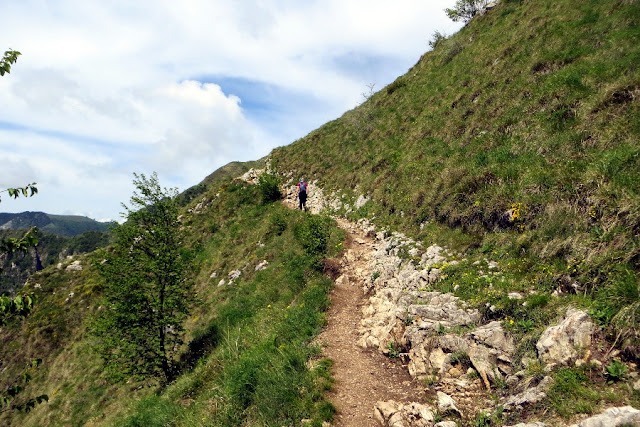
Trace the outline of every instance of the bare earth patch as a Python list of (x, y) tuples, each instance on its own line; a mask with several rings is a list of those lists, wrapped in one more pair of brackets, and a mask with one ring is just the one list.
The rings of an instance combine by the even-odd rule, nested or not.
[(358, 327), (362, 318), (362, 310), (367, 302), (367, 297), (364, 293), (362, 280), (366, 280), (362, 273), (367, 271), (367, 258), (373, 243), (361, 231), (345, 221), (339, 220), (339, 224), (349, 233), (343, 257), (340, 261), (342, 268), (342, 276), (337, 279), (331, 294), (332, 303), (327, 315), (327, 325), (317, 339), (324, 347), (324, 355), (334, 360), (333, 373), (335, 380), (334, 389), (329, 396), (337, 409), (334, 426), (368, 426), (377, 425), (374, 415), (374, 405), (379, 401), (394, 400), (400, 402), (424, 402), (426, 395), (424, 388), (410, 376), (398, 359), (391, 359), (375, 351), (364, 349), (357, 344), (359, 338)]

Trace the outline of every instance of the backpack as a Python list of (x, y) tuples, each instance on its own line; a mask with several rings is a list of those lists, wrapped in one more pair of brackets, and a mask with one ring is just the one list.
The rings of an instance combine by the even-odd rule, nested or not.
[(307, 184), (304, 182), (300, 182), (299, 185), (299, 191), (302, 193), (306, 193), (307, 189)]

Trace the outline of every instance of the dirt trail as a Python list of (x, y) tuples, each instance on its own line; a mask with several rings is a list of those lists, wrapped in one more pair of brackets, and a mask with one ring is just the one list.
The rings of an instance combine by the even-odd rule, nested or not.
[(335, 379), (334, 390), (330, 395), (330, 399), (338, 409), (333, 426), (374, 426), (378, 424), (374, 417), (374, 406), (378, 401), (395, 400), (399, 402), (424, 401), (425, 395), (424, 388), (412, 379), (397, 359), (391, 359), (378, 352), (364, 349), (357, 344), (359, 336), (358, 327), (362, 318), (362, 308), (367, 302), (362, 281), (370, 277), (368, 262), (373, 246), (371, 239), (367, 237), (357, 228), (347, 221), (338, 220), (339, 225), (349, 233), (341, 263), (343, 276), (337, 280), (331, 295), (332, 304), (327, 314), (327, 325), (318, 338), (319, 342), (324, 345), (324, 355), (334, 360), (333, 373)]
[[(398, 359), (391, 359), (377, 351), (365, 349), (358, 345), (359, 334), (358, 329), (363, 316), (362, 310), (367, 305), (368, 297), (364, 291), (364, 280), (370, 280), (371, 276), (369, 261), (374, 251), (373, 240), (354, 224), (344, 219), (336, 219), (338, 225), (348, 233), (344, 252), (340, 262), (342, 276), (337, 279), (331, 294), (331, 305), (327, 313), (327, 324), (316, 340), (323, 346), (323, 355), (334, 361), (332, 372), (335, 382), (329, 398), (336, 407), (337, 411), (332, 425), (338, 427), (366, 427), (379, 425), (374, 416), (374, 407), (378, 401), (394, 400), (401, 403), (417, 402), (424, 403), (426, 399), (426, 389), (411, 377)], [(294, 192), (290, 191), (284, 201), (285, 205), (292, 209), (298, 208)], [(316, 209), (312, 206), (310, 210), (315, 214)]]

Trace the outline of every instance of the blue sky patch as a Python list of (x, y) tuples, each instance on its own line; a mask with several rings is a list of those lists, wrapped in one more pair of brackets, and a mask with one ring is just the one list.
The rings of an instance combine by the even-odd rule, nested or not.
[[(310, 94), (291, 90), (284, 87), (256, 80), (229, 76), (201, 76), (194, 79), (204, 83), (213, 83), (219, 85), (226, 96), (234, 95), (240, 98), (241, 102), (240, 106), (249, 120), (271, 133), (285, 138), (284, 144), (290, 142), (305, 135), (331, 118), (320, 117), (314, 112), (326, 112), (328, 105), (316, 97)], [(300, 124), (292, 129), (290, 123), (286, 126), (282, 126), (282, 122), (293, 122)], [(287, 130), (291, 130), (290, 134), (282, 134)]]

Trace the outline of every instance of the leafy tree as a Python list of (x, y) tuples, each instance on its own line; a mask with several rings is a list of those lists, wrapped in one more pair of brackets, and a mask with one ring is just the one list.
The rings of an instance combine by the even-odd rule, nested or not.
[[(32, 309), (33, 305), (33, 300), (31, 296), (26, 295), (24, 296), (19, 296), (14, 299), (9, 298), (5, 296), (0, 296), (0, 326), (5, 326), (13, 317), (26, 317)], [(38, 243), (38, 229), (34, 227), (29, 230), (20, 238), (0, 239), (0, 256), (11, 254), (18, 252), (24, 252)], [(0, 191), (0, 193), (7, 192), (11, 198), (17, 198), (21, 195), (27, 197), (31, 197), (37, 193), (36, 183), (30, 183), (26, 187), (10, 188)], [(0, 70), (5, 70), (5, 63), (7, 56), (7, 52), (5, 52), (5, 57), (0, 63)], [(0, 75), (4, 75), (3, 71)], [(14, 57), (13, 62), (16, 62)]]
[(0, 327), (8, 324), (13, 319), (19, 317), (26, 317), (31, 311), (33, 307), (33, 299), (30, 295), (18, 296), (14, 298), (10, 298), (4, 295), (0, 297)]
[[(18, 380), (14, 381), (11, 385), (0, 391), (0, 413), (13, 410), (25, 411), (27, 412), (34, 408), (36, 405), (48, 400), (48, 396), (44, 394), (34, 397), (25, 398), (22, 394), (26, 386), (31, 380), (33, 371), (40, 365), (42, 359), (35, 359), (28, 364)], [(32, 311), (34, 300), (33, 296), (27, 294), (23, 295), (19, 295), (14, 298), (3, 295), (0, 296), (0, 327), (7, 325), (14, 319), (26, 317)], [(14, 238), (4, 239), (0, 240), (0, 255), (12, 254), (16, 252), (24, 252), (30, 247), (35, 246), (38, 242), (37, 235), (38, 229), (34, 227), (28, 231), (25, 235), (18, 239)], [(8, 189), (10, 195), (16, 189)], [(31, 195), (38, 191), (33, 187), (35, 191)]]
[(30, 248), (36, 246), (38, 243), (38, 235), (39, 231), (37, 227), (31, 227), (21, 238), (4, 238), (0, 240), (0, 255), (8, 254), (12, 254), (18, 252), (26, 252)]
[(107, 252), (106, 259), (98, 267), (106, 282), (104, 307), (93, 320), (90, 329), (96, 339), (96, 348), (103, 358), (107, 375), (113, 380), (157, 378), (163, 385), (172, 380), (175, 374), (174, 357), (183, 336), (183, 323), (188, 312), (190, 298), (193, 294), (192, 288), (184, 279), (186, 262), (181, 255), (182, 245), (181, 227), (178, 218), (177, 190), (161, 188), (155, 173), (150, 177), (134, 174), (136, 190), (131, 198), (131, 208), (123, 204), (127, 221), (113, 229), (115, 243)]
[(0, 60), (0, 76), (4, 76), (5, 73), (10, 73), (11, 65), (15, 63), (17, 59), (21, 54), (20, 52), (12, 50), (5, 51), (3, 56)]
[(476, 15), (486, 7), (490, 0), (457, 0), (455, 6), (452, 8), (446, 8), (445, 12), (448, 16), (451, 19), (455, 22), (462, 21), (466, 23), (472, 19)]
[[(20, 239), (12, 238), (0, 240), (0, 255), (12, 254), (18, 252), (25, 252), (29, 248), (37, 245), (38, 241), (37, 235), (39, 230), (35, 227), (31, 227)], [(31, 183), (24, 187), (10, 188), (0, 191), (0, 194), (6, 192), (13, 198), (17, 198), (21, 195), (25, 197), (30, 197), (38, 193), (37, 187), (35, 187), (36, 183)], [(3, 70), (3, 63), (0, 61), (0, 70)], [(2, 320), (0, 319), (0, 325)]]
[[(0, 191), (0, 193), (8, 192), (9, 196), (15, 199), (21, 195), (25, 197), (30, 197), (38, 193), (37, 187), (35, 187), (36, 183), (35, 182), (29, 184), (24, 187), (10, 188)], [(0, 70), (2, 66), (0, 62)], [(0, 200), (1, 202), (1, 195)]]

